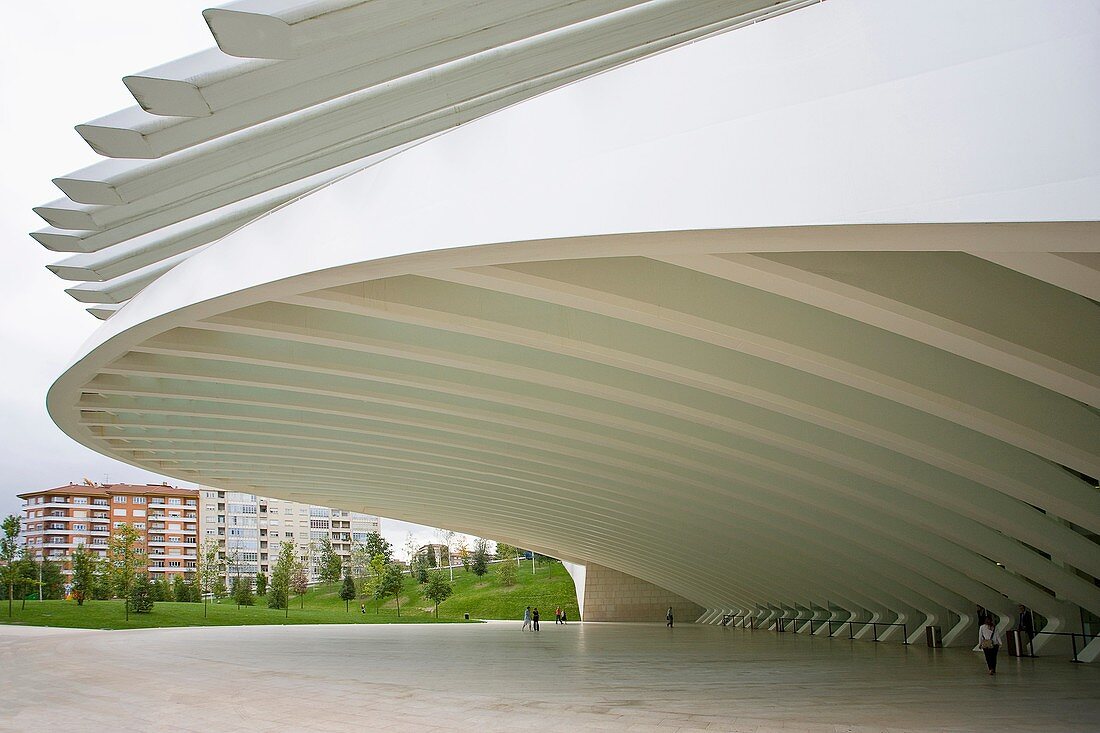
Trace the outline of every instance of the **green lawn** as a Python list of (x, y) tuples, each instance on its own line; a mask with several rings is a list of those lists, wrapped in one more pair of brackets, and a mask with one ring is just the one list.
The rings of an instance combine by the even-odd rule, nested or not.
[[(268, 609), (265, 598), (259, 597), (255, 606), (238, 608), (228, 599), (207, 604), (205, 617), (203, 604), (157, 602), (150, 614), (131, 614), (127, 622), (122, 601), (86, 601), (82, 607), (71, 601), (27, 601), (23, 610), (19, 601), (14, 604), (12, 617), (8, 619), (6, 603), (0, 605), (0, 623), (79, 628), (118, 629), (187, 626), (364, 623), (436, 623), (433, 604), (421, 595), (422, 587), (406, 577), (399, 618), (393, 598), (380, 605), (369, 599), (353, 600), (348, 613), (339, 597), (340, 583), (314, 587), (301, 598), (293, 597), (289, 611)], [(487, 575), (479, 578), (471, 572), (456, 570), (453, 596), (440, 605), (438, 622), (461, 622), (466, 612), (473, 619), (520, 619), (526, 605), (539, 606), (543, 620), (553, 623), (553, 609), (560, 604), (574, 621), (579, 617), (572, 580), (559, 563), (540, 566), (534, 576), (528, 562), (521, 566), (515, 586), (501, 587), (494, 564)], [(366, 605), (367, 613), (359, 612), (360, 603)]]

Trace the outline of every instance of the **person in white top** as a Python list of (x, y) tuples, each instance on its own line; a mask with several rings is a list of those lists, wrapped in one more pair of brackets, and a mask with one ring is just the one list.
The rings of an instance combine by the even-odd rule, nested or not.
[(524, 612), (523, 619), (523, 623), (521, 629), (523, 631), (529, 630), (532, 622), (531, 613), (531, 607), (527, 606)]
[(978, 645), (984, 653), (987, 665), (989, 675), (995, 675), (997, 662), (997, 656), (1000, 647), (1003, 641), (1000, 634), (996, 631), (993, 620), (991, 616), (987, 616), (983, 624), (979, 627), (978, 640)]

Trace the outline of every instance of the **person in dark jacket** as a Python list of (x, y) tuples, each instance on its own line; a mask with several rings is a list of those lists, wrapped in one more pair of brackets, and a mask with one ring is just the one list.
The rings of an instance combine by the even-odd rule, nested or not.
[(1028, 647), (1028, 652), (1030, 656), (1034, 656), (1032, 642), (1035, 632), (1033, 616), (1030, 610), (1024, 604), (1019, 604), (1019, 612), (1016, 625), (1016, 630), (1022, 631), (1026, 638), (1026, 643)]
[(670, 605), (666, 613), (666, 626), (672, 629), (673, 625), (673, 610)]
[(539, 611), (536, 606), (532, 612), (532, 617), (533, 631), (539, 631), (539, 622), (540, 616)]

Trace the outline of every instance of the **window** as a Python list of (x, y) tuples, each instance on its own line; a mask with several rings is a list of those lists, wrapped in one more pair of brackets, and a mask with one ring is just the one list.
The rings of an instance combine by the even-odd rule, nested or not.
[(131, 500), (133, 504), (146, 504), (147, 502), (146, 497), (140, 496), (134, 496)]
[(279, 536), (279, 532), (275, 531), (271, 531), (270, 536), (273, 538), (278, 538)]
[(135, 517), (144, 517), (147, 515), (146, 514), (145, 510), (134, 509), (131, 514)]
[(328, 532), (318, 531), (311, 531), (309, 534), (311, 540), (322, 540), (328, 536)]
[(133, 523), (133, 526), (135, 529), (142, 530), (146, 529), (146, 524), (144, 523)]
[(113, 510), (114, 516), (127, 516), (127, 510), (122, 508), (117, 508)]
[(310, 525), (311, 529), (328, 529), (330, 525), (329, 520), (310, 519)]
[(101, 498), (97, 498), (92, 501), (93, 506), (107, 506), (109, 502), (105, 499)]
[(88, 504), (88, 497), (74, 497), (73, 502), (75, 504), (84, 505)]
[(74, 524), (71, 529), (75, 532), (82, 532), (87, 531), (87, 524)]
[(128, 503), (128, 496), (119, 496), (117, 495), (113, 497), (113, 502), (117, 504), (121, 504)]
[(185, 505), (191, 507), (196, 507), (197, 505), (197, 500), (193, 499), (186, 499), (185, 501)]
[(122, 528), (125, 524), (124, 522), (115, 522), (113, 525), (114, 529), (118, 529)]
[(151, 567), (158, 568), (163, 568), (164, 566), (164, 561), (162, 560), (155, 560), (151, 561)]
[(182, 506), (182, 499), (175, 497), (171, 497), (167, 500), (168, 505), (175, 506)]
[(291, 515), (293, 514), (293, 510), (289, 507), (284, 509), (284, 515)]
[(171, 568), (177, 568), (181, 567), (181, 562), (179, 561), (169, 561), (168, 563), (168, 567)]
[(309, 512), (309, 516), (314, 517), (330, 517), (330, 510), (326, 508), (320, 507), (310, 507)]

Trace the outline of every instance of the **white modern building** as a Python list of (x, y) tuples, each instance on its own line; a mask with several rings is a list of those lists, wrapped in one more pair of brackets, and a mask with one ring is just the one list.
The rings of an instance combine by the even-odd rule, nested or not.
[[(1010, 622), (1018, 602), (1036, 611), (1046, 632), (1100, 631), (1100, 94), (1100, 3), (924, 0), (567, 0), (411, 3), (346, 0), (247, 0), (205, 13), (217, 47), (125, 78), (137, 105), (77, 128), (105, 161), (55, 180), (65, 197), (35, 209), (51, 225), (32, 236), (66, 256), (52, 268), (104, 323), (49, 391), (50, 415), (72, 438), (104, 454), (191, 482), (443, 526), (543, 551), (572, 563), (586, 618), (650, 618), (668, 603), (708, 621), (731, 613), (760, 626), (850, 620), (858, 637), (920, 638), (926, 625), (942, 626), (947, 643), (971, 643), (976, 604)], [(1093, 640), (1081, 658), (1100, 656)]]
[(312, 581), (319, 577), (320, 546), (326, 539), (331, 541), (336, 552), (345, 564), (350, 562), (355, 545), (365, 543), (368, 533), (380, 532), (380, 521), (377, 516), (284, 500), (267, 498), (248, 493), (203, 488), (200, 501), (204, 541), (216, 541), (226, 565), (225, 574), (227, 578), (240, 577), (254, 578), (260, 572), (270, 575), (282, 545), (287, 542), (295, 545), (297, 558), (308, 567)]

